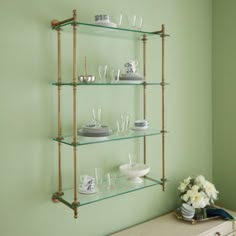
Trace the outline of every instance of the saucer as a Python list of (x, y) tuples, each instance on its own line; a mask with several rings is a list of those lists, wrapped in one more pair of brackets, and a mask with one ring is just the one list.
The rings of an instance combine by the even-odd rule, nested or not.
[(107, 27), (111, 27), (116, 28), (117, 26), (117, 24), (112, 22), (102, 21), (96, 21), (95, 24), (98, 25)]
[(124, 74), (121, 74), (119, 78), (119, 80), (130, 80), (143, 81), (144, 79), (144, 77), (143, 76), (136, 73), (128, 73)]
[(79, 193), (84, 194), (93, 194), (97, 193), (97, 189), (96, 188), (92, 190), (88, 191), (84, 190), (79, 188)]
[(129, 84), (141, 84), (145, 81), (143, 80), (137, 80), (131, 79), (133, 80), (120, 80), (113, 83)]
[(137, 131), (144, 131), (148, 129), (148, 126), (145, 126), (139, 127), (136, 126), (132, 128), (132, 130)]

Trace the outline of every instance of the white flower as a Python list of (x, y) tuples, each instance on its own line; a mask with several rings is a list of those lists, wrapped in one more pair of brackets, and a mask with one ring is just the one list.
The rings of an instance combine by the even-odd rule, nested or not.
[(217, 197), (218, 192), (213, 184), (206, 180), (204, 176), (200, 175), (195, 178), (188, 177), (181, 182), (178, 188), (180, 192), (180, 197), (182, 201), (194, 207), (195, 208), (203, 208), (210, 204), (213, 204)]
[(217, 199), (217, 196), (218, 192), (215, 188), (215, 186), (211, 183), (207, 181), (206, 181), (203, 187), (204, 187), (206, 193), (208, 197), (212, 199), (213, 201)]
[(184, 202), (188, 202), (189, 198), (188, 194), (184, 194), (182, 197), (182, 199)]
[(184, 179), (182, 183), (181, 181), (179, 188), (178, 186), (178, 190), (180, 190), (180, 192), (185, 192), (188, 185), (189, 185), (191, 178), (192, 177), (187, 177), (189, 178)]
[(191, 203), (194, 208), (204, 208), (207, 204), (208, 202), (206, 197), (204, 193), (202, 192), (196, 192), (191, 198)]
[(202, 186), (205, 182), (206, 181), (204, 176), (200, 175), (195, 178), (195, 183), (200, 186)]
[(194, 192), (198, 192), (199, 188), (199, 186), (198, 185), (194, 185), (193, 184), (192, 189)]
[(184, 192), (186, 189), (187, 185), (185, 183), (181, 182), (179, 188), (178, 186), (178, 190), (180, 190), (180, 192)]

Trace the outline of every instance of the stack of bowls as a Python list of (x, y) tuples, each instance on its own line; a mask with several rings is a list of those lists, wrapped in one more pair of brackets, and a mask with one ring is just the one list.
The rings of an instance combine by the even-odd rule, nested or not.
[(183, 217), (189, 219), (193, 218), (195, 213), (195, 209), (191, 206), (187, 204), (183, 203), (185, 204), (182, 204), (181, 209), (181, 213)]

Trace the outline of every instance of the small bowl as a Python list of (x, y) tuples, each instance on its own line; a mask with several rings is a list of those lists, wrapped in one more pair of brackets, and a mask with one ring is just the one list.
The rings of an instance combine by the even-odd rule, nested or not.
[(78, 79), (79, 81), (84, 83), (93, 82), (96, 80), (96, 77), (92, 75), (85, 75), (87, 76), (82, 75), (78, 77)]
[(140, 163), (136, 163), (138, 164), (124, 164), (119, 167), (120, 171), (126, 175), (127, 175), (130, 182), (137, 183), (142, 183), (143, 181), (143, 179), (139, 177), (141, 177), (145, 176), (150, 170), (150, 167), (148, 165)]

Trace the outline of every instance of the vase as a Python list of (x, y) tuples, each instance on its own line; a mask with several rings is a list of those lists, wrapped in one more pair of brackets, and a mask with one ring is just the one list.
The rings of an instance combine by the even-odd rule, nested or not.
[(207, 217), (207, 215), (206, 208), (195, 208), (195, 217), (193, 217), (197, 220), (200, 220), (208, 218)]

